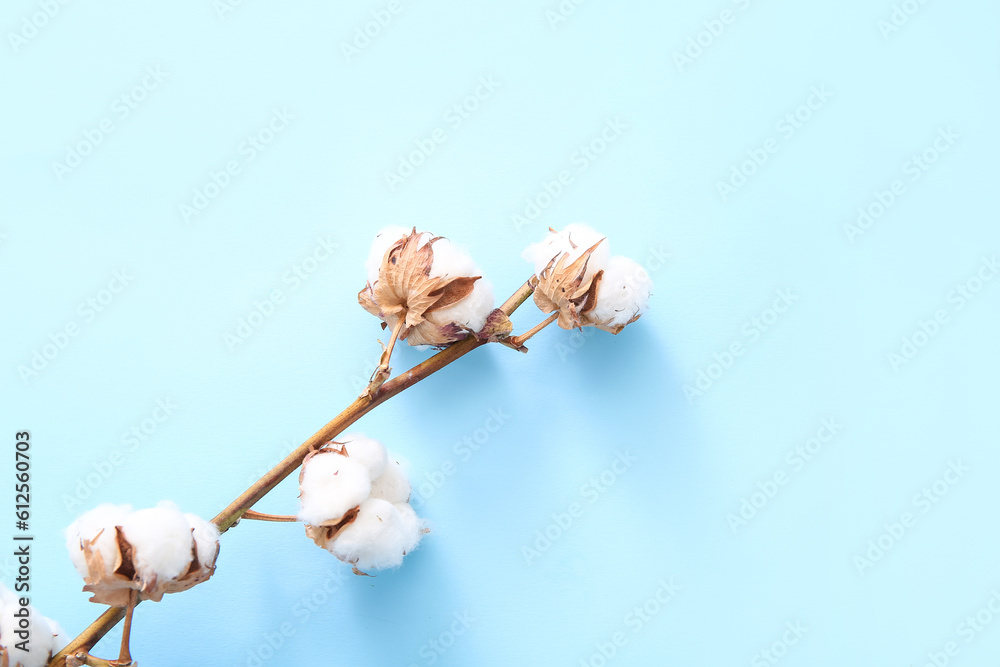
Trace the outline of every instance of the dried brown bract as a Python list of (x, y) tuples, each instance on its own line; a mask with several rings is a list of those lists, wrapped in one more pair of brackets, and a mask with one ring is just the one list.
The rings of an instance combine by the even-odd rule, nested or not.
[(594, 251), (604, 239), (602, 239), (585, 251), (573, 261), (569, 261), (570, 256), (567, 252), (553, 258), (548, 264), (533, 280), (535, 304), (545, 313), (558, 312), (557, 324), (564, 329), (578, 328), (588, 323), (586, 316), (596, 306), (598, 290), (603, 274), (600, 270), (587, 275), (588, 264)]

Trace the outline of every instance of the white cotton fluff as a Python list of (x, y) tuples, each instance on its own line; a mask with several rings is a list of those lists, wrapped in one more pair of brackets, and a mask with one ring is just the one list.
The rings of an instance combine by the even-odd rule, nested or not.
[[(373, 241), (365, 263), (365, 267), (368, 284), (374, 284), (378, 278), (379, 270), (385, 254), (391, 245), (401, 238), (408, 236), (412, 228), (405, 228), (401, 226), (388, 226), (378, 232)], [(431, 236), (425, 232), (421, 240), (424, 241)]]
[(371, 481), (368, 470), (364, 464), (335, 452), (330, 451), (317, 454), (304, 463), (300, 480), (300, 508), (298, 518), (307, 524), (318, 525), (339, 520), (348, 510), (359, 505), (371, 494)]
[(425, 531), (426, 522), (418, 517), (415, 511), (409, 503), (397, 503), (393, 505), (399, 511), (403, 521), (404, 543), (410, 546), (404, 550), (408, 553), (415, 549)]
[(72, 562), (79, 574), (86, 580), (89, 575), (89, 571), (81, 545), (81, 541), (97, 539), (95, 546), (104, 561), (105, 574), (110, 575), (115, 567), (115, 559), (118, 553), (117, 532), (115, 527), (121, 525), (132, 510), (131, 506), (125, 505), (102, 504), (85, 513), (75, 520), (65, 531), (67, 548)]
[(193, 541), (191, 524), (173, 502), (163, 501), (155, 507), (135, 511), (126, 518), (122, 525), (124, 536), (133, 547), (133, 561), (139, 580), (143, 582), (164, 581), (176, 579), (188, 569), (191, 563)]
[(53, 637), (53, 644), (52, 653), (54, 654), (63, 648), (69, 643), (70, 639), (59, 623), (51, 619), (46, 619), (50, 627)]
[(422, 524), (407, 504), (401, 512), (400, 507), (379, 498), (370, 498), (361, 505), (357, 518), (340, 532), (328, 547), (336, 557), (362, 570), (396, 567), (400, 565), (405, 555), (415, 549), (420, 540)]
[(386, 448), (381, 442), (358, 434), (346, 434), (338, 438), (337, 442), (342, 443), (347, 452), (350, 459), (362, 464), (368, 471), (369, 479), (376, 479), (384, 471), (388, 458)]
[(371, 483), (371, 496), (394, 504), (408, 502), (412, 489), (409, 481), (402, 467), (398, 461), (390, 459), (381, 475)]
[[(440, 327), (455, 322), (474, 331), (482, 329), (489, 314), (494, 308), (494, 297), (492, 285), (488, 280), (481, 278), (474, 283), (472, 292), (464, 298), (449, 307), (432, 311), (425, 316)], [(429, 276), (469, 277), (484, 275), (468, 253), (446, 238), (441, 238), (433, 244), (434, 258)]]
[(28, 651), (22, 651), (14, 646), (23, 640), (15, 631), (24, 629), (19, 627), (19, 619), (13, 615), (20, 609), (17, 595), (0, 582), (0, 646), (7, 649), (11, 667), (42, 667), (47, 664), (51, 655), (59, 651), (67, 644), (68, 640), (57, 623), (41, 615), (33, 606), (29, 604), (29, 626), (27, 630), (29, 634)]
[(653, 287), (653, 283), (645, 269), (632, 259), (624, 256), (614, 256), (609, 260), (598, 288), (596, 307), (589, 312), (588, 317), (609, 326), (625, 325), (637, 315), (645, 314)]
[(571, 263), (577, 259), (590, 247), (604, 239), (593, 252), (588, 262), (585, 278), (606, 267), (610, 256), (609, 244), (604, 235), (581, 223), (572, 223), (559, 232), (550, 232), (542, 241), (531, 244), (522, 253), (522, 258), (533, 264), (536, 275), (541, 273), (553, 259), (565, 253), (570, 254), (564, 265)]
[(207, 568), (213, 567), (215, 559), (218, 553), (219, 546), (218, 542), (220, 535), (218, 527), (214, 524), (194, 514), (187, 513), (183, 515), (192, 529), (192, 534), (196, 547), (199, 564)]
[(433, 310), (425, 314), (426, 318), (441, 328), (454, 322), (470, 330), (477, 332), (483, 328), (489, 315), (494, 309), (494, 296), (491, 282), (481, 278), (474, 283), (472, 291), (464, 298), (452, 305), (444, 308)]

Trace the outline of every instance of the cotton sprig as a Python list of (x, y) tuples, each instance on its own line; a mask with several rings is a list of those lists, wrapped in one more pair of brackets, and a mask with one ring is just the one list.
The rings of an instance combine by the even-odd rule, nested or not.
[(63, 648), (68, 642), (68, 638), (56, 622), (43, 616), (31, 605), (21, 606), (19, 596), (0, 582), (0, 665), (7, 667), (42, 667), (48, 663), (53, 655)]
[(308, 537), (342, 561), (351, 565), (355, 573), (363, 575), (366, 570), (396, 567), (401, 564), (404, 556), (416, 549), (426, 528), (409, 504), (411, 487), (399, 463), (390, 457), (381, 442), (358, 435), (344, 435), (337, 442), (310, 453), (304, 460), (300, 474), (300, 506), (298, 518), (306, 523), (305, 531)]
[[(653, 284), (641, 266), (629, 258), (611, 256), (606, 237), (583, 225), (572, 225), (527, 248), (523, 256), (533, 264), (534, 274), (497, 308), (493, 308), (492, 288), (469, 256), (445, 239), (416, 229), (390, 228), (377, 235), (366, 264), (367, 283), (358, 296), (359, 303), (393, 331), (366, 392), (223, 509), (211, 524), (191, 515), (183, 515), (172, 505), (134, 512), (127, 506), (104, 505), (81, 517), (66, 531), (70, 554), (95, 602), (126, 606), (122, 656), (115, 664), (131, 664), (127, 648), (133, 609), (139, 598), (158, 600), (166, 593), (181, 591), (209, 578), (214, 570), (219, 535), (245, 519), (304, 523), (307, 537), (361, 574), (366, 570), (396, 567), (418, 546), (427, 528), (409, 504), (411, 486), (398, 462), (391, 458), (381, 443), (361, 436), (342, 436), (340, 432), (378, 405), (479, 347), (495, 341), (526, 352), (522, 342), (555, 320), (565, 329), (592, 325), (617, 334), (646, 311)], [(300, 506), (296, 516), (266, 515), (252, 507), (299, 467)], [(388, 382), (390, 356), (396, 341), (447, 348)], [(533, 293), (535, 303), (551, 317), (521, 336), (511, 336), (511, 316)], [(93, 646), (122, 616), (106, 613), (74, 640), (73, 646)], [(66, 657), (67, 667), (107, 662), (93, 661), (85, 652)]]
[(469, 255), (446, 238), (433, 236), (430, 232), (417, 232), (416, 228), (388, 227), (375, 236), (366, 265), (367, 283), (358, 296), (359, 303), (368, 312), (380, 318), (392, 333), (367, 392), (370, 396), (389, 377), (389, 360), (396, 340), (405, 340), (411, 345), (443, 346), (481, 330), (493, 308), (493, 290)]
[(607, 238), (585, 225), (572, 223), (559, 233), (552, 229), (546, 238), (527, 247), (521, 256), (534, 265), (535, 273), (530, 282), (534, 288), (534, 302), (542, 312), (553, 313), (547, 320), (525, 334), (514, 338), (514, 342), (519, 345), (554, 320), (564, 329), (593, 326), (617, 335), (627, 325), (637, 320), (647, 309), (653, 286), (648, 274), (636, 261), (624, 256), (611, 256)]

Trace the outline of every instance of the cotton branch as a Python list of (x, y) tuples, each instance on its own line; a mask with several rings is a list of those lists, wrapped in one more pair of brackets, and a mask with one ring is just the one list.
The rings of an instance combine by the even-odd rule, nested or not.
[[(470, 334), (464, 339), (449, 345), (430, 358), (386, 382), (377, 389), (372, 397), (365, 395), (353, 401), (347, 408), (314, 434), (220, 512), (212, 521), (222, 533), (234, 526), (251, 507), (299, 467), (308, 453), (323, 446), (377, 406), (475, 349), (497, 339), (491, 336), (482, 338)], [(67, 657), (73, 659), (81, 653), (89, 653), (95, 644), (125, 616), (125, 607), (110, 607), (79, 635), (49, 661), (48, 667), (67, 667)], [(500, 306), (499, 310), (509, 316), (532, 295), (533, 287), (526, 282)], [(86, 664), (106, 664), (102, 661)]]

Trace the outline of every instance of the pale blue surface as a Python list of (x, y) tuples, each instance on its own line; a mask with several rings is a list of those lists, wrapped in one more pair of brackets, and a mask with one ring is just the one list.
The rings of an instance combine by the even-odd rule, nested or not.
[[(245, 3), (220, 18), (211, 3), (71, 2), (16, 51), (9, 38), (40, 5), (16, 0), (3, 11), (2, 285), (4, 452), (17, 430), (30, 429), (34, 443), (34, 603), (74, 634), (97, 616), (65, 554), (60, 531), (79, 513), (105, 500), (145, 506), (166, 498), (208, 517), (352, 400), (378, 354), (378, 323), (355, 304), (369, 239), (385, 223), (425, 226), (466, 246), (504, 297), (528, 276), (520, 250), (548, 227), (585, 219), (611, 236), (612, 249), (644, 262), (658, 285), (650, 313), (618, 336), (545, 330), (524, 357), (505, 348), (480, 350), (375, 411), (357, 426), (406, 459), (418, 488), (452, 461), (455, 471), (417, 506), (435, 529), (397, 571), (361, 579), (304, 537), (300, 526), (244, 523), (224, 537), (218, 572), (209, 583), (138, 610), (133, 653), (145, 667), (185, 664), (253, 665), (271, 642), (282, 644), (264, 664), (425, 665), (603, 664), (608, 641), (626, 640), (607, 664), (767, 665), (761, 651), (797, 638), (785, 625), (806, 627), (780, 665), (922, 665), (954, 640), (954, 665), (993, 665), (1000, 652), (1000, 617), (973, 633), (963, 624), (1000, 590), (997, 529), (999, 280), (987, 280), (970, 302), (956, 293), (1000, 247), (996, 213), (999, 9), (990, 1), (903, 3), (918, 10), (894, 33), (879, 32), (892, 2), (586, 2), (553, 29), (545, 15), (558, 3), (418, 3), (406, 1), (368, 46), (348, 59), (340, 46), (388, 3)], [(180, 208), (231, 160), (239, 170), (203, 212), (185, 223)], [(225, 338), (275, 288), (285, 298), (248, 340), (230, 351)], [(36, 377), (21, 379), (18, 369), (71, 322), (80, 329)], [(909, 362), (895, 367), (889, 357), (940, 308), (947, 319)], [(52, 166), (105, 120), (110, 132), (62, 181)], [(854, 560), (907, 512), (915, 522), (870, 569)], [(422, 165), (392, 190), (383, 176), (420, 143), (444, 138)], [(851, 242), (846, 225), (899, 179), (889, 211)], [(562, 190), (540, 216), (519, 228), (511, 218), (564, 171)], [(724, 201), (717, 187), (749, 153), (766, 162)], [(914, 497), (957, 462), (968, 468), (935, 504)], [(735, 532), (726, 518), (760, 487), (775, 495)], [(838, 433), (808, 462), (787, 453), (817, 433), (826, 418)], [(627, 450), (637, 459), (601, 494), (588, 485)], [(457, 444), (486, 426), (493, 410), (509, 416), (472, 456)], [(290, 479), (258, 506), (265, 511), (294, 512), (296, 488)], [(99, 314), (83, 309), (124, 268), (129, 282)], [(956, 135), (926, 172), (908, 163), (949, 129)], [(317, 249), (320, 238), (338, 246), (303, 282), (293, 270)], [(692, 63), (678, 66), (674, 56), (711, 27), (721, 31)], [(617, 120), (613, 143), (593, 161), (576, 152)], [(522, 551), (548, 529), (562, 535), (530, 563)], [(243, 142), (273, 121), (277, 109), (273, 142), (258, 151)], [(473, 620), (443, 653), (428, 642), (448, 639), (457, 614)], [(78, 487), (111, 456), (121, 457), (94, 490)], [(133, 110), (118, 99), (159, 70)], [(576, 501), (584, 509), (567, 530), (549, 526)], [(478, 89), (481, 99), (466, 119), (448, 110)], [(717, 376), (702, 396), (684, 396), (701, 371)], [(710, 366), (736, 342), (741, 353), (726, 370)], [(160, 399), (177, 406), (164, 422), (148, 422)], [(530, 303), (514, 319), (521, 330), (541, 319)], [(427, 356), (404, 348), (393, 363), (400, 370)], [(783, 289), (793, 304), (776, 317), (767, 311)], [(146, 427), (145, 441), (126, 440), (129, 429)], [(680, 588), (663, 606), (661, 582)], [(631, 610), (652, 600), (644, 621)], [(800, 110), (798, 129), (782, 119)]]

